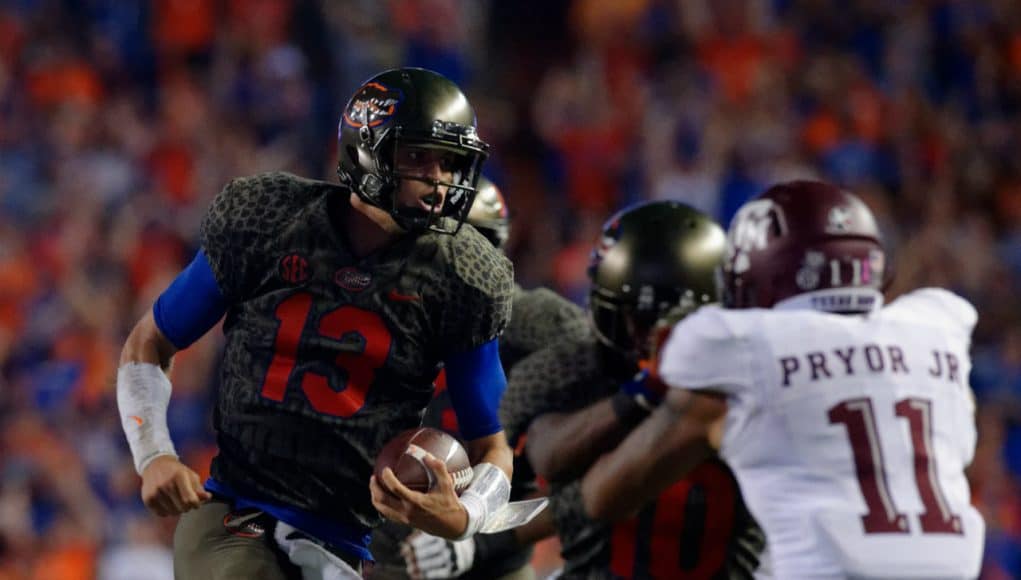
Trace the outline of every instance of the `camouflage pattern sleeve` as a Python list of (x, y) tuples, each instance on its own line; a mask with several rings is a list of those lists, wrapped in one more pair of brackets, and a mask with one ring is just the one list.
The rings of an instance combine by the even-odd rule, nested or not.
[(279, 227), (292, 213), (301, 196), (313, 193), (313, 189), (305, 186), (311, 182), (286, 173), (276, 172), (234, 179), (215, 197), (202, 221), (200, 229), (201, 243), (222, 292), (229, 303), (243, 301), (257, 286), (267, 266), (262, 262), (278, 233)]
[(466, 352), (492, 340), (502, 333), (510, 319), (513, 293), (513, 268), (509, 260), (473, 228), (462, 228), (448, 247), (450, 254), (447, 259), (453, 270), (453, 280), (444, 299), (444, 314), (440, 323), (440, 334), (442, 347), (446, 353)]
[(524, 358), (512, 368), (505, 393), (500, 405), (500, 420), (512, 444), (526, 432), (532, 420), (543, 413), (568, 411), (580, 408), (606, 395), (596, 383), (602, 383), (594, 337), (589, 336), (580, 340), (555, 341), (550, 345)]

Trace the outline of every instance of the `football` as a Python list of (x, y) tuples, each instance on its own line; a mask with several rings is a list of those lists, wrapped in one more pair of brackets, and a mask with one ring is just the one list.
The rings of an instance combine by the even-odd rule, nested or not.
[(424, 461), (425, 455), (430, 454), (444, 461), (454, 481), (455, 492), (459, 494), (468, 486), (472, 478), (472, 470), (466, 450), (456, 438), (438, 429), (423, 427), (402, 432), (387, 443), (377, 457), (374, 470), (377, 480), (381, 479), (382, 471), (389, 466), (396, 477), (410, 489), (424, 493), (430, 491), (436, 484), (435, 477)]

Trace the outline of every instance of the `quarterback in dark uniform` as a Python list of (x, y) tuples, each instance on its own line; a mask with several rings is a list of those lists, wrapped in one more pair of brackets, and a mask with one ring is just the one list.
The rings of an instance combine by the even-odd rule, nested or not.
[[(474, 112), (457, 85), (429, 70), (406, 68), (383, 72), (365, 83), (348, 102), (339, 125), (339, 185), (275, 173), (233, 180), (215, 199), (202, 224), (202, 250), (133, 330), (122, 352), (117, 389), (122, 422), (142, 481), (142, 499), (156, 515), (182, 515), (175, 537), (175, 574), (188, 578), (299, 578), (304, 568), (354, 578), (367, 558), (370, 531), (385, 516), (448, 538), (472, 536), (509, 495), (512, 454), (497, 418), (497, 406), (505, 384), (496, 342), (509, 317), (514, 279), (510, 262), (473, 228), (463, 227), (488, 147), (477, 135)], [(225, 314), (226, 347), (214, 420), (220, 449), (206, 484), (178, 461), (165, 426), (170, 384), (164, 372), (173, 353), (199, 338)], [(443, 463), (431, 457), (427, 462), (440, 477), (440, 486), (426, 494), (409, 491), (387, 470), (379, 482), (370, 475), (377, 451), (398, 432), (419, 425), (440, 368), (445, 368), (449, 390), (477, 476), (459, 500)]]
[[(405, 526), (389, 523), (375, 529), (371, 549), (376, 560), (370, 577), (374, 579), (433, 578), (459, 577), (468, 580), (482, 580), (535, 578), (530, 565), (532, 544), (522, 546), (515, 539), (515, 530), (477, 536), (455, 542), (417, 531), (408, 541), (402, 541), (413, 531)], [(573, 340), (588, 334), (588, 317), (583, 309), (546, 288), (526, 289), (515, 283), (511, 321), (500, 339), (500, 358), (507, 372), (522, 358), (558, 340)], [(474, 227), (497, 248), (503, 250), (509, 237), (510, 219), (505, 199), (493, 183), (482, 176), (467, 222)], [(442, 382), (437, 385), (436, 396), (427, 409), (424, 423), (457, 434), (459, 430), (448, 391)], [(536, 492), (535, 475), (523, 455), (515, 455), (511, 500), (525, 499)]]
[(715, 298), (714, 269), (722, 261), (725, 239), (721, 228), (696, 210), (677, 202), (653, 202), (622, 211), (607, 222), (589, 268), (592, 285), (589, 304), (593, 332), (579, 340), (557, 342), (525, 359), (514, 368), (501, 407), (501, 418), (510, 438), (527, 432), (526, 452), (534, 470), (551, 482), (551, 516), (561, 543), (565, 578), (751, 578), (765, 541), (744, 506), (735, 479), (723, 463), (713, 459), (645, 507), (634, 517), (614, 525), (591, 520), (586, 513), (580, 495), (580, 476), (603, 453), (611, 450), (659, 401), (658, 383), (643, 370), (657, 322), (669, 316), (678, 317)]

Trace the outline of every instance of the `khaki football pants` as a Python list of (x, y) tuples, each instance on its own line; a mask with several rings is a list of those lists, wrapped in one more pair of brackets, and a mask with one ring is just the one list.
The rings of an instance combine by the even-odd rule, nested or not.
[[(277, 521), (267, 514), (256, 514), (248, 520), (258, 524), (231, 532), (225, 525), (228, 516), (232, 511), (231, 503), (217, 497), (198, 508), (182, 515), (175, 530), (174, 541), (174, 562), (175, 578), (179, 580), (216, 580), (241, 579), (302, 580), (301, 569), (290, 562), (286, 554), (278, 547), (272, 537)], [(361, 570), (361, 561), (333, 552), (356, 570)]]

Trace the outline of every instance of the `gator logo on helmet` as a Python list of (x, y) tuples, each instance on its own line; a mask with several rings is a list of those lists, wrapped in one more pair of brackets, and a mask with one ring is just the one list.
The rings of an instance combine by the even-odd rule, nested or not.
[(343, 116), (343, 122), (350, 127), (356, 128), (367, 127), (376, 127), (385, 123), (392, 117), (403, 99), (403, 95), (400, 90), (386, 86), (377, 82), (370, 82), (361, 87), (353, 96), (349, 105)]

